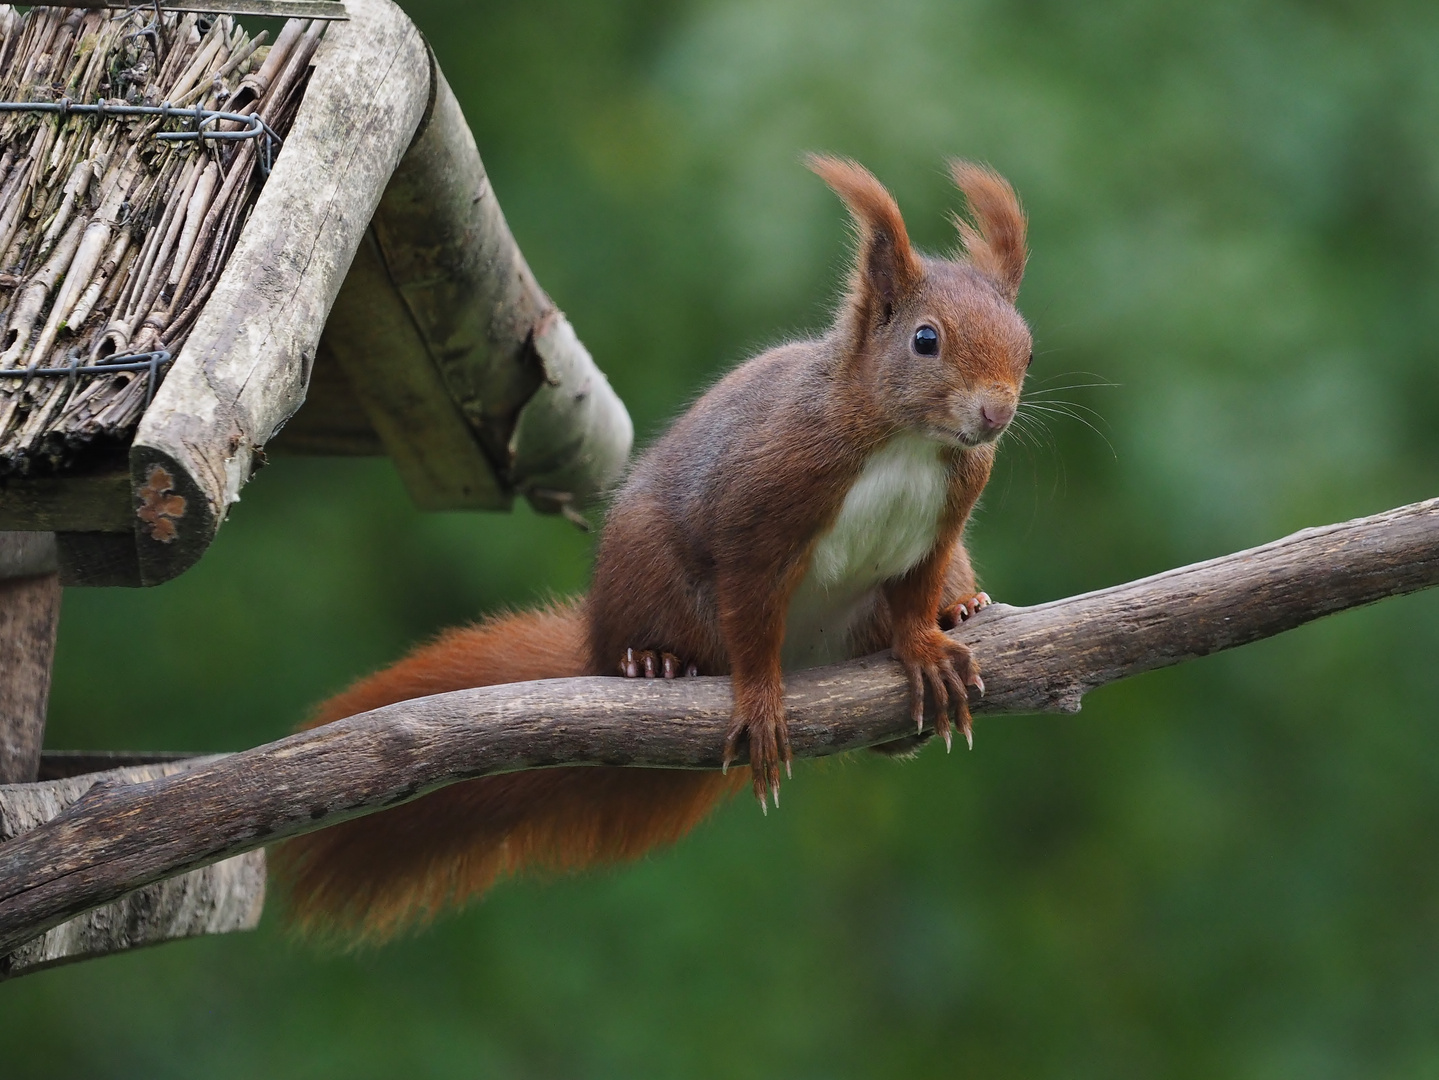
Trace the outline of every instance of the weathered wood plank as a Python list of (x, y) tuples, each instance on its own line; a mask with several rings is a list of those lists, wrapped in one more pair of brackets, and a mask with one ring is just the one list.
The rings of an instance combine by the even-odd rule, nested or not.
[[(0, 953), (134, 887), (413, 798), (438, 787), (473, 777), (530, 768), (592, 764), (712, 769), (719, 766), (732, 703), (728, 678), (652, 680), (587, 678), (485, 687), (398, 703), (144, 784), (94, 789), (63, 818), (0, 846)], [(1272, 544), (1103, 590), (1027, 609), (995, 605), (964, 624), (953, 635), (973, 647), (990, 689), (974, 713), (1075, 712), (1085, 692), (1111, 681), (1273, 635), (1323, 615), (1439, 583), (1439, 499), (1349, 522), (1306, 530)], [(892, 659), (879, 655), (786, 677), (791, 744), (799, 758), (829, 755), (911, 735), (905, 679)]]
[(150, 585), (174, 577), (199, 559), (252, 471), (255, 453), (301, 404), (321, 330), (365, 229), (428, 104), (430, 77), (427, 49), (412, 22), (390, 0), (349, 0), (350, 21), (332, 25), (316, 53), (311, 81), (286, 143), (212, 295), (139, 428), (130, 453), (131, 479), (138, 503), (138, 557), (143, 582)]
[(56, 966), (191, 937), (254, 930), (263, 913), (267, 876), (264, 850), (255, 850), (138, 890), (47, 931), (0, 960), (0, 981)]
[[(0, 958), (0, 980), (62, 964), (188, 937), (253, 929), (262, 914), (266, 879), (263, 852), (253, 851), (133, 892), (55, 927)], [(174, 774), (207, 759), (198, 758), (115, 770), (103, 776), (85, 775), (49, 782), (0, 787), (0, 844), (58, 817), (98, 783), (122, 785)]]

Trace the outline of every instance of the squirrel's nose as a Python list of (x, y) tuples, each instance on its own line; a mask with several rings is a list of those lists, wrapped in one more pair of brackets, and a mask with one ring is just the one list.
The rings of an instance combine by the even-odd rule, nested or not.
[(981, 416), (986, 426), (992, 430), (998, 430), (1004, 427), (1013, 419), (1015, 412), (1015, 406), (1010, 403), (984, 402), (980, 408)]

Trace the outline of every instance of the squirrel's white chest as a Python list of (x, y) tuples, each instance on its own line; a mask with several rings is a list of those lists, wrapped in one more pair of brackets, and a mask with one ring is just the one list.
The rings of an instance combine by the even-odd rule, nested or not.
[(793, 596), (787, 616), (782, 662), (788, 670), (836, 662), (848, 656), (851, 630), (872, 611), (880, 583), (902, 575), (926, 557), (935, 542), (949, 490), (949, 477), (937, 442), (917, 434), (901, 434), (871, 455), (847, 493), (835, 522), (817, 543), (805, 578)]

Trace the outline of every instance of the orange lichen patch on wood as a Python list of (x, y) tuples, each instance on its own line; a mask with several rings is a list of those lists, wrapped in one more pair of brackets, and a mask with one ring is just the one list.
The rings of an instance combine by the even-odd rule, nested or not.
[(151, 538), (162, 543), (172, 543), (178, 535), (174, 522), (185, 515), (187, 502), (183, 496), (171, 493), (174, 485), (174, 477), (158, 464), (151, 469), (146, 483), (139, 491), (142, 504), (137, 511), (137, 516), (150, 527), (149, 533)]

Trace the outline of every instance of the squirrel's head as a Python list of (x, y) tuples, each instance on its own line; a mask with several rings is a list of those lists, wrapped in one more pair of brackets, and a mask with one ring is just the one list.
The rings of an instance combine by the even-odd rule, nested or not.
[(963, 249), (955, 258), (930, 258), (914, 252), (895, 200), (870, 172), (851, 160), (812, 154), (806, 162), (846, 203), (860, 236), (857, 255), (838, 329), (853, 377), (873, 386), (890, 422), (900, 427), (922, 430), (947, 444), (971, 448), (996, 441), (1013, 419), (1032, 352), (1030, 330), (1014, 306), (1027, 258), (1025, 215), (1011, 186), (986, 166), (959, 160), (950, 162), (950, 175), (967, 199), (972, 218), (953, 215)]

